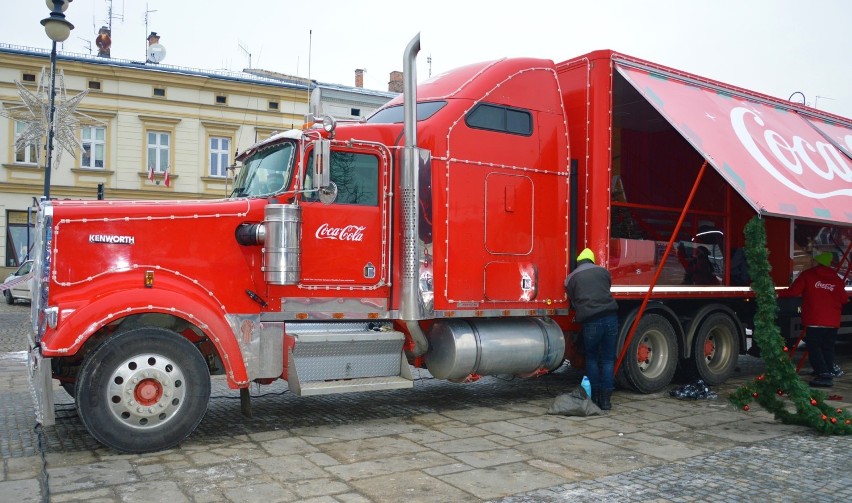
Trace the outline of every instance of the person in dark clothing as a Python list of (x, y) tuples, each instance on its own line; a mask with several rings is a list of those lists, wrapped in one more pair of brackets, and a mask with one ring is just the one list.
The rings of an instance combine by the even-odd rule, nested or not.
[(805, 328), (805, 337), (810, 363), (817, 377), (809, 383), (812, 387), (833, 387), (834, 367), (834, 347), (841, 319), (842, 305), (849, 301), (844, 283), (830, 266), (833, 257), (831, 253), (825, 252), (814, 257), (816, 265), (802, 272), (786, 291), (780, 292), (779, 297), (802, 297), (802, 323)]
[(616, 345), (618, 332), (617, 305), (611, 293), (611, 276), (608, 270), (595, 264), (594, 253), (587, 247), (577, 256), (577, 266), (565, 280), (565, 289), (575, 313), (575, 322), (582, 324), (583, 339), (585, 350), (587, 375), (591, 385), (593, 401), (603, 410), (611, 410), (611, 397), (614, 386), (614, 368)]

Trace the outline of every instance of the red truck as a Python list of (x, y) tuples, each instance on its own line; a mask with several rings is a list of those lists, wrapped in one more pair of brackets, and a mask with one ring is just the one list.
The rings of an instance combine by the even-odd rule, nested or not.
[[(598, 51), (558, 65), (547, 59), (506, 59), (470, 65), (435, 76), (416, 87), (415, 62), (420, 35), (407, 46), (404, 62), (405, 92), (361, 124), (329, 120), (273, 135), (243, 152), (231, 197), (213, 201), (43, 201), (38, 216), (30, 370), (40, 423), (53, 424), (52, 378), (74, 397), (81, 421), (100, 443), (124, 452), (142, 452), (170, 448), (186, 438), (204, 417), (210, 393), (210, 375), (223, 374), (249, 407), (249, 384), (285, 379), (294, 394), (310, 395), (413, 387), (411, 367), (427, 369), (436, 378), (462, 382), (488, 375), (534, 376), (583, 361), (574, 343), (577, 328), (562, 285), (578, 250), (589, 246), (612, 273), (621, 324), (619, 384), (649, 394), (669, 385), (677, 369), (713, 384), (724, 382), (747, 347), (753, 299), (737, 258), (744, 244), (743, 225), (757, 212), (765, 217), (776, 283), (786, 285), (814, 249), (835, 251), (839, 272), (848, 276), (852, 229), (852, 121), (609, 51)], [(709, 274), (693, 274), (700, 260)], [(843, 331), (849, 331), (852, 315), (846, 312)]]

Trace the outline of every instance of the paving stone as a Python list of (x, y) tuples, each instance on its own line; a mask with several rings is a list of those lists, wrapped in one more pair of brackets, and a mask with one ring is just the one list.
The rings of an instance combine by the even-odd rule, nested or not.
[(459, 503), (480, 501), (473, 495), (465, 492), (439, 479), (418, 471), (409, 471), (390, 474), (371, 478), (352, 481), (351, 484), (373, 501), (377, 503), (418, 502), (430, 503), (438, 501)]
[(329, 473), (310, 461), (306, 457), (299, 455), (292, 455), (290, 456), (283, 456), (257, 459), (253, 461), (262, 471), (281, 481), (296, 481), (306, 479), (317, 479), (327, 477)]
[(24, 479), (20, 480), (13, 480), (0, 482), (0, 496), (5, 501), (20, 503), (27, 502), (41, 502), (41, 488), (37, 479)]
[(310, 498), (348, 492), (351, 488), (346, 484), (340, 481), (329, 478), (319, 478), (315, 479), (303, 479), (283, 484), (285, 488), (294, 493), (301, 498)]
[(246, 485), (230, 489), (225, 492), (225, 496), (231, 501), (241, 503), (279, 503), (284, 502), (297, 501), (298, 497), (291, 492), (286, 490), (280, 484), (271, 482), (256, 484)]
[(101, 461), (73, 466), (60, 467), (49, 469), (51, 493), (56, 493), (90, 489), (106, 486), (113, 486), (135, 482), (139, 479), (133, 470), (128, 460), (115, 460), (108, 462)]
[(525, 463), (515, 463), (505, 465), (440, 476), (441, 480), (475, 496), (481, 499), (495, 498), (512, 494), (522, 491), (526, 491), (553, 486), (565, 482), (565, 479), (548, 471), (542, 470)]
[(387, 474), (413, 470), (420, 470), (440, 465), (446, 465), (454, 462), (453, 458), (431, 451), (425, 451), (403, 456), (396, 456), (381, 460), (377, 460), (327, 467), (326, 470), (345, 481), (351, 481), (355, 479), (366, 478)]
[(451, 456), (466, 464), (476, 468), (482, 468), (504, 464), (514, 463), (528, 459), (532, 456), (513, 449), (497, 449), (497, 450), (466, 452), (451, 454)]
[(159, 501), (173, 503), (187, 502), (191, 500), (181, 491), (176, 483), (172, 481), (157, 481), (155, 482), (145, 482), (125, 484), (115, 488), (115, 490), (123, 501)]
[(341, 463), (351, 463), (375, 459), (381, 459), (395, 455), (426, 450), (424, 446), (406, 439), (393, 436), (360, 439), (344, 442), (339, 442), (328, 444), (323, 444), (321, 448), (323, 452)]

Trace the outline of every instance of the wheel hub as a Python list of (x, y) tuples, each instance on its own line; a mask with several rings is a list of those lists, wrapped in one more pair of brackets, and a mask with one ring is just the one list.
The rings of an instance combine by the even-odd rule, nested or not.
[(161, 355), (153, 354), (141, 354), (128, 359), (114, 369), (111, 375), (107, 395), (110, 411), (117, 420), (133, 428), (144, 429), (155, 427), (173, 418), (184, 402), (185, 394), (185, 379), (182, 369), (169, 359)]
[(704, 344), (704, 356), (708, 361), (712, 360), (715, 355), (716, 349), (715, 341), (709, 338)]
[(163, 386), (155, 379), (146, 378), (139, 382), (134, 391), (135, 400), (144, 406), (148, 406), (156, 404), (163, 397)]
[(637, 354), (637, 360), (641, 366), (648, 363), (652, 354), (652, 349), (647, 343), (643, 342), (638, 345)]

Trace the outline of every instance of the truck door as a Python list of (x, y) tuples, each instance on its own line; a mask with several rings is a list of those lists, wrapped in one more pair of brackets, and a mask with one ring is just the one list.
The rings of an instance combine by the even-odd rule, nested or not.
[[(387, 198), (388, 164), (386, 153), (372, 146), (331, 150), (331, 180), (337, 187), (337, 197), (329, 204), (321, 203), (318, 191), (308, 192), (304, 196), (302, 238), (302, 285), (311, 286), (340, 288), (342, 295), (352, 287), (358, 290), (370, 290), (387, 285), (389, 251), (388, 247), (389, 211)], [(312, 156), (309, 157), (305, 188), (311, 190)], [(371, 294), (367, 297), (376, 297), (380, 295)]]

